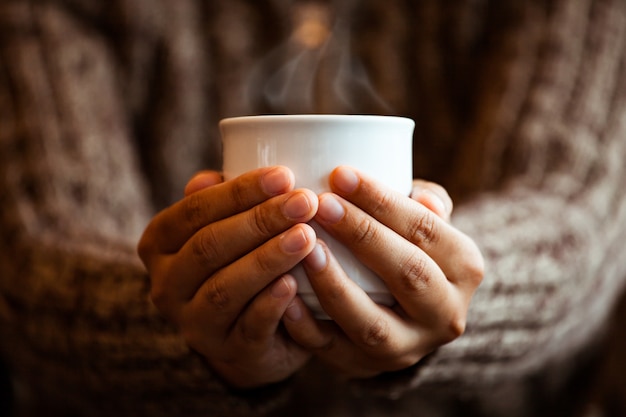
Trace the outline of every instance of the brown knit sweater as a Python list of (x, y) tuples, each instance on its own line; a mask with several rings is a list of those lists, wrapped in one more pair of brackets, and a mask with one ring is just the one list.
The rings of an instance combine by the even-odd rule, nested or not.
[[(626, 282), (623, 244), (626, 238), (626, 4), (621, 0), (419, 1), (173, 0), (5, 0), (0, 3), (0, 354), (10, 371), (16, 397), (42, 415), (195, 416), (319, 415), (390, 416), (498, 415), (507, 416), (571, 415), (589, 401), (589, 391), (610, 403), (626, 390), (614, 367), (625, 362), (609, 343), (624, 328), (610, 326), (610, 318)], [(181, 197), (184, 184), (196, 170), (221, 166), (217, 121), (224, 116), (297, 112), (398, 114), (416, 119), (415, 176), (442, 182), (455, 198), (454, 224), (477, 241), (487, 261), (487, 274), (471, 306), (466, 335), (439, 350), (412, 369), (371, 380), (345, 383), (314, 364), (281, 385), (244, 393), (230, 392), (158, 314), (147, 298), (149, 280), (134, 251), (138, 237), (154, 212)], [(592, 377), (608, 348), (611, 372), (599, 386)]]

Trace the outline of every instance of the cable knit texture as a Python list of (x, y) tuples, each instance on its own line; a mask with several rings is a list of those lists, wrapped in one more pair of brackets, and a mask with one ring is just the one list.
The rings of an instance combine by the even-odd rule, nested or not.
[[(0, 350), (12, 376), (17, 399), (50, 414), (160, 416), (235, 415), (406, 416), (500, 415), (507, 416), (574, 415), (593, 399), (619, 410), (616, 398), (624, 398), (623, 357), (616, 353), (611, 318), (626, 282), (623, 248), (626, 234), (626, 3), (620, 0), (491, 1), (487, 0), (425, 1), (163, 0), (5, 0), (0, 5)], [(196, 170), (221, 167), (217, 120), (247, 113), (391, 113), (416, 120), (414, 176), (441, 182), (455, 198), (454, 224), (477, 241), (486, 258), (487, 274), (472, 303), (466, 335), (440, 349), (410, 370), (347, 384), (314, 364), (281, 385), (246, 393), (230, 392), (158, 314), (148, 299), (149, 280), (135, 253), (136, 242), (154, 212), (182, 197), (183, 185)], [(592, 384), (605, 356), (612, 367), (601, 384)]]

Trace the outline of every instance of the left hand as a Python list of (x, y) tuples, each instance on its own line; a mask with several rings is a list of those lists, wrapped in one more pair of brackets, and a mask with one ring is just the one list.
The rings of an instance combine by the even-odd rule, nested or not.
[(402, 369), (415, 364), (431, 351), (461, 335), (464, 331), (470, 299), (483, 277), (483, 258), (472, 240), (448, 223), (453, 204), (444, 189), (434, 184), (422, 181), (414, 183), (415, 188), (411, 198), (382, 186), (370, 178), (349, 167), (339, 167), (331, 173), (330, 182), (333, 193), (322, 194), (315, 220), (335, 238), (351, 249), (359, 259), (382, 278), (398, 303), (390, 308), (376, 304), (344, 272), (323, 242), (319, 242), (303, 263), (312, 286), (323, 308), (333, 321), (316, 320), (299, 297), (294, 300), (283, 317), (283, 322), (292, 338), (337, 371), (349, 377), (370, 377), (384, 372)]

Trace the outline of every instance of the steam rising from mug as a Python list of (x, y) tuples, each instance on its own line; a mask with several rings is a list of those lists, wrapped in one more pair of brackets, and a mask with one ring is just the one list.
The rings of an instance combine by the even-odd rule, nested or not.
[[(254, 104), (251, 108), (263, 109), (267, 113), (350, 113), (361, 112), (365, 107), (379, 114), (392, 114), (392, 109), (376, 92), (367, 74), (365, 67), (352, 50), (351, 43), (350, 22), (343, 20), (331, 21), (328, 7), (314, 2), (304, 2), (295, 6), (292, 14), (293, 30), (290, 37), (261, 60), (252, 70), (247, 82), (245, 102)], [(352, 8), (352, 2), (345, 0), (336, 7)], [(350, 16), (351, 12), (343, 10), (341, 16)]]

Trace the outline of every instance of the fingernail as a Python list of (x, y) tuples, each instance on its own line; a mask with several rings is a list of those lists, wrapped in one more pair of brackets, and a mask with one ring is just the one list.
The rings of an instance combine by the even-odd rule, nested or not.
[(262, 189), (266, 193), (270, 195), (274, 195), (279, 194), (288, 190), (291, 184), (291, 180), (283, 168), (278, 167), (271, 170), (263, 175), (260, 180)]
[(285, 279), (281, 277), (272, 287), (271, 289), (271, 293), (274, 298), (282, 298), (289, 294), (290, 290), (290, 288), (288, 284)]
[(285, 311), (284, 316), (291, 321), (297, 321), (301, 319), (302, 317), (302, 310), (298, 302), (297, 301), (293, 301), (287, 308)]
[(312, 251), (304, 260), (306, 264), (307, 268), (314, 272), (318, 272), (322, 270), (326, 267), (327, 263), (327, 257), (323, 247), (318, 243), (317, 243)]
[(337, 189), (345, 193), (352, 193), (357, 187), (359, 183), (359, 179), (355, 172), (351, 169), (347, 167), (340, 167), (335, 170), (332, 179), (334, 184)]
[(289, 231), (281, 236), (279, 245), (284, 252), (288, 254), (292, 253), (296, 253), (302, 250), (307, 244), (307, 237), (303, 231), (299, 227), (297, 229)]
[(325, 194), (320, 197), (318, 210), (317, 215), (323, 220), (328, 223), (333, 224), (339, 222), (343, 217), (345, 213), (344, 209), (340, 202), (337, 199), (337, 198), (330, 194)]
[(309, 200), (304, 193), (298, 193), (293, 195), (286, 200), (283, 205), (283, 213), (287, 218), (292, 219), (297, 219), (303, 217), (308, 214), (311, 210), (311, 205)]

